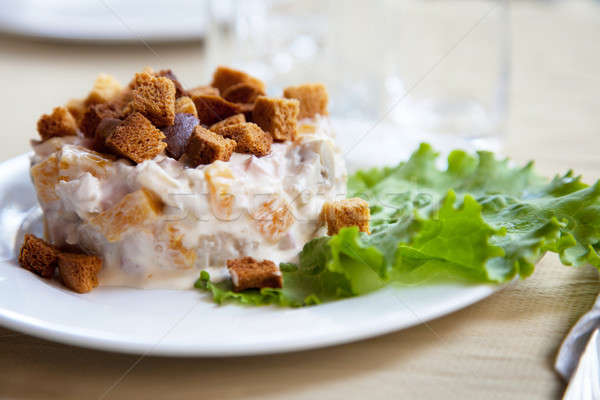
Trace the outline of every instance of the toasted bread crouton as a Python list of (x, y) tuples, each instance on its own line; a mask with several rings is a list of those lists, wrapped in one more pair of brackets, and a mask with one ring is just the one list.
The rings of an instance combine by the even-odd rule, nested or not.
[(70, 99), (65, 105), (65, 106), (71, 114), (75, 120), (78, 126), (82, 120), (83, 116), (87, 110), (87, 106), (85, 104), (83, 99)]
[(151, 224), (160, 214), (162, 209), (162, 204), (148, 191), (141, 189), (126, 195), (117, 203), (108, 209), (89, 219), (90, 224), (96, 226), (109, 242), (114, 242), (120, 240), (121, 236), (131, 229), (139, 230), (143, 225), (147, 223)]
[(252, 114), (253, 121), (272, 136), (275, 141), (294, 140), (297, 132), (297, 119), (299, 111), (299, 101), (295, 99), (283, 99), (260, 96), (256, 100)]
[(211, 86), (219, 89), (220, 93), (224, 93), (227, 88), (239, 83), (249, 83), (264, 93), (265, 91), (265, 84), (260, 80), (251, 76), (244, 72), (223, 66), (219, 66), (215, 71), (213, 75), (213, 79)]
[(321, 213), (321, 220), (327, 224), (328, 230), (328, 235), (334, 235), (338, 233), (341, 228), (351, 226), (357, 226), (360, 231), (370, 234), (369, 222), (370, 218), (370, 212), (368, 203), (364, 200), (359, 198), (352, 198), (332, 202), (324, 204)]
[(106, 146), (116, 153), (137, 163), (152, 159), (162, 152), (165, 148), (168, 145), (162, 141), (166, 136), (140, 113), (136, 112), (128, 116), (114, 131), (106, 140)]
[(232, 103), (218, 96), (212, 95), (192, 95), (191, 97), (194, 102), (198, 114), (198, 118), (202, 124), (209, 126), (226, 118), (236, 114), (240, 113), (240, 107), (238, 104)]
[(183, 96), (176, 99), (175, 106), (175, 114), (180, 113), (193, 114), (197, 119), (198, 115), (195, 105), (193, 101), (189, 96)]
[(98, 274), (102, 267), (102, 261), (99, 257), (92, 255), (69, 253), (60, 253), (58, 256), (58, 266), (61, 279), (64, 285), (68, 288), (78, 293), (86, 293), (98, 286)]
[(289, 87), (284, 90), (284, 98), (294, 98), (300, 100), (300, 109), (298, 119), (311, 118), (318, 114), (323, 115), (328, 115), (328, 94), (324, 85), (319, 83), (312, 83)]
[(175, 123), (171, 126), (162, 129), (166, 137), (165, 141), (167, 145), (166, 151), (167, 155), (175, 159), (179, 159), (183, 154), (194, 129), (199, 123), (198, 119), (194, 116), (190, 114), (178, 113), (175, 116)]
[(30, 234), (26, 234), (24, 238), (24, 242), (20, 250), (18, 261), (22, 267), (36, 274), (45, 278), (51, 278), (54, 274), (55, 269), (57, 265), (57, 258), (58, 252), (54, 247), (42, 240)]
[(101, 104), (97, 104), (90, 106), (84, 114), (80, 123), (80, 128), (85, 137), (94, 138), (95, 136), (96, 129), (102, 119), (109, 118), (120, 118), (120, 113), (112, 103), (103, 103)]
[(94, 140), (90, 146), (92, 150), (102, 153), (107, 153), (111, 151), (106, 145), (106, 140), (115, 130), (122, 122), (122, 120), (115, 118), (103, 118), (100, 122), (96, 128)]
[(227, 260), (227, 267), (231, 277), (234, 291), (239, 292), (248, 289), (273, 288), (281, 288), (283, 284), (282, 276), (277, 266), (270, 260), (257, 261), (251, 257), (243, 257), (237, 259)]
[(43, 141), (53, 137), (77, 135), (77, 124), (74, 118), (66, 107), (60, 106), (54, 108), (52, 113), (42, 115), (37, 122), (37, 130)]
[(182, 85), (176, 76), (172, 71), (171, 69), (164, 69), (166, 70), (161, 70), (155, 75), (159, 77), (164, 77), (170, 79), (173, 83), (175, 87), (176, 91), (176, 95), (175, 93), (176, 98), (178, 98), (185, 95), (187, 93), (186, 92)]
[(93, 87), (84, 102), (87, 105), (97, 104), (109, 102), (121, 92), (122, 86), (113, 76), (106, 74), (100, 74), (95, 81)]
[(187, 145), (186, 152), (186, 160), (190, 166), (195, 167), (202, 164), (210, 164), (217, 160), (228, 161), (236, 146), (236, 142), (204, 128), (201, 126), (196, 126), (192, 135)]
[(236, 84), (232, 85), (223, 91), (222, 97), (231, 102), (236, 103), (254, 103), (257, 97), (265, 94), (264, 88), (262, 88), (254, 84), (247, 82), (241, 82)]
[(238, 124), (224, 126), (213, 131), (224, 137), (235, 140), (237, 144), (235, 151), (241, 153), (248, 153), (260, 157), (270, 154), (272, 140), (271, 136), (263, 131), (259, 126), (253, 123), (242, 123)]
[(215, 132), (219, 129), (226, 126), (239, 124), (241, 123), (245, 123), (246, 121), (245, 115), (242, 113), (238, 114), (236, 114), (227, 118), (224, 119), (214, 124), (209, 127), (209, 130)]
[(165, 77), (157, 77), (146, 72), (142, 72), (135, 75), (135, 85), (133, 90), (132, 111), (139, 112), (149, 119), (155, 125), (159, 127), (173, 125), (175, 114), (175, 97), (176, 89), (174, 83), (169, 79)]
[(203, 95), (207, 95), (220, 96), (220, 92), (217, 88), (207, 85), (201, 85), (187, 90), (187, 96), (191, 97), (192, 98), (195, 96)]

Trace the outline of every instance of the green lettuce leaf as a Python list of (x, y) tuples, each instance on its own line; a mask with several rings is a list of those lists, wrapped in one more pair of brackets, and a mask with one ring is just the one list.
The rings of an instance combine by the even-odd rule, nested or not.
[(490, 151), (471, 154), (457, 150), (448, 155), (446, 168), (438, 168), (438, 155), (428, 144), (422, 144), (409, 160), (396, 166), (356, 172), (348, 181), (348, 197), (361, 197), (370, 203), (372, 235), (362, 233), (355, 227), (343, 228), (336, 236), (316, 238), (304, 246), (297, 265), (283, 264), (284, 289), (266, 289), (236, 293), (226, 283), (212, 284), (205, 273), (196, 285), (211, 292), (218, 303), (229, 300), (252, 305), (275, 304), (283, 306), (303, 306), (367, 293), (393, 282), (420, 284), (442, 281), (481, 282), (505, 282), (517, 276), (525, 278), (533, 272), (535, 264), (548, 251), (557, 253), (563, 264), (577, 266), (590, 264), (600, 268), (600, 181), (589, 187), (571, 172), (549, 180), (535, 174), (532, 162), (523, 167), (513, 167), (507, 159), (497, 160)]

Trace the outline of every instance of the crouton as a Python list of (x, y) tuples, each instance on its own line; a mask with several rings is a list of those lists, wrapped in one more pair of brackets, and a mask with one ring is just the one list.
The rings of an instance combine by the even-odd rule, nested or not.
[(70, 99), (65, 105), (65, 106), (71, 114), (75, 120), (78, 126), (82, 120), (83, 116), (87, 110), (87, 106), (85, 104), (83, 99)]
[(24, 242), (20, 250), (18, 261), (22, 267), (36, 274), (45, 278), (51, 278), (54, 274), (55, 269), (57, 265), (57, 258), (58, 252), (53, 246), (38, 238), (30, 234), (26, 234), (24, 238)]
[(176, 91), (175, 95), (177, 99), (178, 98), (185, 95), (187, 93), (186, 92), (182, 85), (174, 73), (169, 69), (164, 69), (166, 70), (161, 70), (155, 75), (159, 77), (164, 77), (170, 79), (173, 83), (175, 87)]
[(203, 164), (210, 164), (217, 160), (228, 161), (236, 146), (236, 141), (225, 138), (198, 125), (196, 126), (187, 146), (185, 155), (187, 163), (194, 167)]
[(223, 91), (222, 97), (231, 102), (236, 103), (254, 103), (257, 97), (265, 94), (264, 90), (260, 87), (254, 84), (246, 82), (241, 82), (236, 84), (232, 85)]
[(133, 91), (132, 110), (135, 112), (139, 112), (149, 119), (155, 125), (159, 127), (171, 125), (174, 123), (175, 111), (175, 97), (176, 89), (174, 83), (169, 79), (165, 77), (157, 77), (148, 73), (142, 72), (135, 75), (135, 86)]
[(243, 257), (237, 259), (227, 260), (227, 267), (231, 277), (234, 291), (239, 292), (248, 289), (275, 288), (281, 288), (283, 284), (282, 276), (276, 264), (269, 260), (258, 261), (251, 257)]
[(58, 266), (61, 279), (64, 285), (68, 288), (78, 293), (86, 293), (98, 286), (98, 274), (102, 267), (102, 261), (99, 257), (92, 255), (69, 253), (60, 253), (58, 256)]
[(327, 224), (328, 230), (328, 235), (334, 235), (338, 233), (341, 228), (351, 226), (357, 226), (360, 231), (370, 234), (369, 224), (370, 216), (370, 212), (368, 204), (365, 200), (358, 198), (351, 198), (323, 204), (320, 219)]
[(96, 128), (94, 139), (90, 147), (94, 150), (101, 153), (107, 153), (111, 151), (106, 145), (106, 140), (116, 129), (122, 122), (122, 120), (115, 118), (103, 118), (100, 122)]
[(176, 99), (175, 106), (175, 114), (180, 113), (193, 114), (197, 119), (198, 115), (195, 105), (193, 101), (189, 96), (183, 96)]
[(209, 129), (210, 130), (214, 132), (217, 132), (217, 130), (223, 127), (231, 125), (234, 125), (247, 122), (244, 114), (240, 113), (241, 114), (236, 114), (218, 122), (210, 126)]
[(84, 114), (80, 124), (80, 128), (85, 137), (94, 138), (95, 136), (96, 129), (102, 119), (109, 118), (120, 118), (120, 113), (112, 103), (103, 103), (101, 104), (97, 104), (90, 106)]
[(289, 87), (284, 90), (284, 97), (286, 98), (299, 100), (300, 104), (300, 108), (298, 118), (300, 119), (307, 118), (311, 118), (318, 114), (323, 115), (328, 115), (327, 105), (328, 107), (328, 94), (324, 85), (319, 83), (312, 83)]
[(171, 126), (162, 129), (166, 137), (165, 141), (167, 144), (166, 153), (171, 157), (178, 160), (183, 154), (194, 129), (199, 123), (197, 118), (190, 114), (177, 113), (175, 116), (175, 123)]
[(117, 203), (108, 209), (89, 219), (89, 223), (99, 229), (109, 242), (119, 241), (122, 235), (131, 229), (138, 231), (143, 225), (147, 223), (151, 224), (160, 214), (162, 210), (162, 203), (158, 200), (148, 191), (141, 189), (126, 195)]
[(270, 154), (272, 140), (271, 136), (263, 131), (259, 126), (253, 123), (242, 123), (238, 124), (224, 126), (213, 131), (224, 137), (235, 140), (237, 144), (235, 151), (241, 153), (248, 153), (260, 157)]
[(140, 163), (146, 160), (152, 159), (163, 151), (167, 145), (161, 140), (165, 139), (165, 135), (140, 113), (136, 112), (128, 116), (114, 131), (106, 140), (106, 146), (117, 154), (128, 158), (136, 163)]
[(269, 132), (275, 141), (294, 140), (297, 133), (297, 119), (299, 111), (299, 101), (295, 99), (283, 99), (260, 96), (256, 100), (252, 114), (252, 120), (266, 132)]
[(42, 115), (37, 122), (37, 130), (43, 141), (53, 137), (77, 135), (77, 124), (74, 118), (66, 107), (60, 106), (54, 108), (52, 113)]
[(265, 89), (265, 84), (260, 80), (251, 76), (244, 72), (223, 66), (219, 66), (215, 71), (213, 75), (213, 79), (211, 86), (219, 89), (220, 93), (224, 93), (227, 88), (239, 83), (248, 83), (254, 86), (264, 93)]
[(121, 84), (112, 76), (107, 74), (100, 74), (95, 81), (93, 87), (84, 102), (86, 106), (96, 104), (105, 103), (110, 101), (121, 92), (122, 88)]
[(218, 96), (220, 95), (220, 91), (216, 88), (211, 86), (205, 85), (201, 85), (187, 90), (187, 96), (191, 97), (195, 96), (204, 95), (209, 95)]
[(221, 97), (212, 95), (192, 95), (191, 97), (194, 102), (198, 114), (198, 118), (203, 125), (211, 125), (233, 115), (240, 113), (240, 106), (234, 103), (229, 102)]

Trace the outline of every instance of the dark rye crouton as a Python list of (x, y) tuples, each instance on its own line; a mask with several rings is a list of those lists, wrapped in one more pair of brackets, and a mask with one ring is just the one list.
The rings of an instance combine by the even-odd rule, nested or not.
[(227, 261), (227, 267), (231, 276), (234, 291), (238, 292), (248, 289), (273, 288), (281, 288), (283, 284), (282, 276), (277, 266), (271, 260), (258, 261), (250, 257), (244, 257)]
[(176, 99), (175, 106), (175, 110), (176, 114), (178, 113), (193, 114), (197, 119), (198, 115), (195, 105), (193, 101), (189, 96), (183, 96)]
[(246, 119), (244, 114), (240, 113), (227, 118), (214, 124), (209, 127), (209, 130), (215, 132), (219, 129), (226, 126), (239, 124), (241, 123), (245, 123)]
[(117, 154), (128, 158), (137, 163), (152, 159), (164, 150), (167, 144), (162, 141), (166, 137), (160, 130), (153, 126), (151, 122), (141, 114), (137, 112), (128, 116), (114, 131), (106, 140), (106, 146)]
[(275, 141), (294, 140), (297, 132), (297, 119), (299, 111), (299, 101), (295, 99), (288, 99), (272, 98), (261, 96), (256, 100), (252, 114), (252, 120), (266, 132), (269, 132)]
[(328, 94), (324, 85), (319, 83), (309, 83), (301, 85), (288, 87), (284, 91), (284, 97), (297, 99), (300, 103), (300, 107), (298, 119), (311, 118), (318, 114), (323, 115), (328, 115), (327, 105), (328, 107)]
[(98, 274), (102, 267), (102, 261), (99, 257), (91, 255), (70, 253), (60, 253), (58, 256), (58, 265), (60, 277), (64, 285), (68, 288), (78, 293), (86, 293), (98, 286)]
[(265, 94), (264, 89), (254, 84), (246, 82), (242, 82), (233, 85), (224, 90), (222, 94), (222, 97), (231, 102), (236, 103), (254, 103), (257, 97)]
[(219, 89), (220, 93), (224, 93), (226, 89), (236, 84), (243, 83), (248, 83), (254, 86), (264, 93), (265, 87), (264, 83), (260, 80), (251, 76), (244, 72), (223, 66), (219, 66), (215, 71), (213, 75), (213, 79), (211, 86)]
[(357, 226), (359, 230), (366, 233), (370, 233), (369, 224), (370, 216), (370, 212), (368, 204), (365, 200), (358, 198), (351, 198), (324, 204), (321, 213), (321, 220), (327, 224), (328, 230), (328, 235), (334, 235), (338, 233), (341, 228), (351, 226)]
[(80, 123), (80, 128), (84, 135), (85, 136), (91, 138), (95, 137), (95, 133), (100, 121), (106, 118), (112, 118), (116, 119), (120, 118), (120, 113), (114, 105), (110, 103), (103, 103), (101, 104), (97, 104), (90, 106), (84, 114)]
[(192, 114), (177, 113), (175, 116), (175, 121), (173, 125), (162, 129), (166, 137), (164, 141), (167, 143), (166, 154), (175, 159), (179, 159), (185, 151), (186, 146), (195, 128), (199, 123), (198, 119)]
[(57, 260), (58, 252), (54, 247), (42, 240), (30, 234), (26, 234), (24, 238), (24, 242), (20, 250), (18, 261), (22, 267), (32, 272), (45, 278), (51, 278), (54, 274), (55, 269), (57, 265)]
[(54, 108), (52, 113), (42, 115), (37, 122), (37, 129), (43, 141), (53, 137), (64, 136), (71, 136), (77, 134), (77, 124), (74, 118), (66, 107), (59, 106), (59, 107)]
[(187, 163), (195, 167), (201, 164), (209, 164), (217, 160), (228, 161), (236, 146), (236, 141), (225, 138), (220, 135), (215, 133), (200, 126), (196, 126), (187, 146), (185, 154)]
[(116, 129), (122, 122), (122, 120), (115, 118), (103, 118), (100, 122), (96, 128), (94, 139), (91, 145), (92, 150), (99, 152), (104, 153), (110, 152), (110, 150), (106, 145), (106, 140)]
[(241, 123), (239, 124), (224, 126), (213, 131), (224, 137), (235, 140), (237, 144), (235, 150), (236, 152), (253, 154), (258, 157), (261, 157), (269, 154), (271, 150), (272, 139), (270, 135), (266, 133), (257, 125), (253, 123)]
[(165, 126), (172, 125), (175, 117), (175, 97), (176, 89), (174, 83), (169, 79), (165, 77), (158, 77), (146, 72), (136, 74), (132, 101), (131, 105), (134, 112), (139, 112), (145, 116), (155, 125), (160, 127)]
[(226, 118), (241, 112), (241, 108), (238, 104), (232, 103), (218, 96), (212, 95), (192, 95), (191, 97), (194, 102), (198, 114), (198, 118), (203, 125), (211, 125)]

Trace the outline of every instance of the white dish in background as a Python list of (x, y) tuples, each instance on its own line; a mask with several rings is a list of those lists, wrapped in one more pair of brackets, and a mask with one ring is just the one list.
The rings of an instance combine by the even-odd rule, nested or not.
[[(388, 287), (371, 294), (316, 306), (294, 309), (271, 307), (243, 307), (232, 304), (221, 306), (212, 303), (207, 293), (197, 291), (147, 290), (101, 287), (85, 295), (77, 294), (63, 288), (58, 282), (45, 280), (19, 267), (15, 259), (15, 244), (25, 232), (41, 234), (40, 213), (30, 180), (28, 155), (23, 155), (0, 164), (0, 324), (8, 328), (55, 341), (92, 348), (131, 353), (176, 356), (229, 356), (274, 353), (314, 348), (360, 340), (422, 323), (467, 306), (492, 294), (499, 286), (436, 285), (419, 287)], [(377, 126), (360, 144), (359, 149), (348, 152), (367, 131), (367, 127), (337, 121), (336, 125), (341, 148), (347, 152), (350, 170), (377, 164), (392, 164), (406, 157), (422, 139), (429, 140), (441, 151), (449, 149), (448, 145), (470, 149), (468, 142), (457, 144), (456, 139), (428, 138), (392, 132), (384, 125)]]
[(204, 0), (172, 0), (165, 2), (158, 0), (127, 0), (123, 1), (105, 0), (82, 1), (78, 0), (21, 0), (3, 2), (0, 12), (0, 31), (18, 35), (55, 40), (105, 42), (158, 42), (200, 40), (205, 37), (208, 24), (208, 3)]

